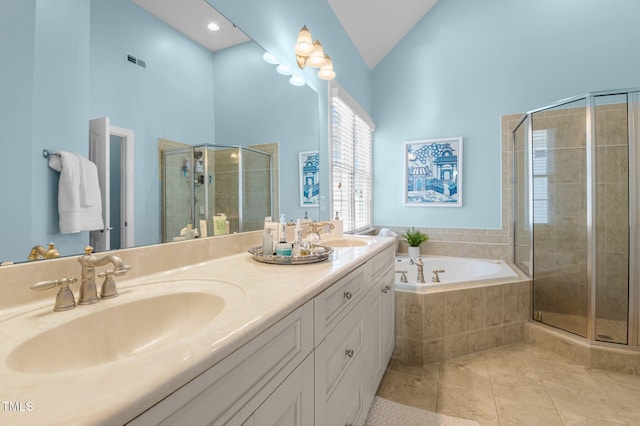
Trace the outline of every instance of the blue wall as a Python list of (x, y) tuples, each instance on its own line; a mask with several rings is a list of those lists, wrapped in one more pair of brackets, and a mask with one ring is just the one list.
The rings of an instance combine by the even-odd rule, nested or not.
[[(441, 0), (373, 70), (373, 117), (377, 126), (374, 136), (374, 216), (376, 224), (474, 228), (500, 228), (501, 174), (500, 116), (507, 114), (522, 113), (563, 98), (591, 91), (640, 86), (640, 57), (636, 53), (640, 40), (640, 2), (589, 0)], [(403, 141), (464, 136), (464, 192), (462, 208), (420, 208), (403, 206)]]
[(7, 213), (7, 218), (10, 222), (5, 226), (0, 247), (0, 262), (15, 259), (12, 255), (15, 251), (13, 247), (8, 247), (12, 242), (26, 241), (17, 247), (24, 256), (21, 260), (26, 259), (31, 242), (31, 199), (30, 195), (31, 185), (30, 177), (34, 166), (46, 167), (41, 156), (36, 164), (32, 164), (37, 157), (32, 155), (31, 139), (32, 135), (33, 74), (35, 32), (35, 0), (6, 0), (6, 11), (0, 14), (0, 54), (3, 59), (0, 68), (0, 82), (2, 89), (0, 100), (0, 147), (3, 158), (10, 161), (3, 161), (0, 170), (0, 181), (2, 185), (3, 208)]
[[(326, 0), (305, 0), (301, 1), (281, 0), (246, 0), (242, 1), (230, 0), (206, 0), (213, 6), (280, 61), (291, 69), (295, 69), (318, 94), (319, 112), (319, 151), (321, 171), (328, 170), (329, 143), (328, 98), (328, 83), (316, 77), (316, 68), (298, 71), (293, 50), (299, 29), (304, 25), (308, 26), (314, 38), (320, 39), (326, 52), (332, 57), (337, 75), (336, 79), (367, 111), (371, 111), (371, 73), (330, 7)], [(321, 203), (320, 214), (322, 219), (329, 219), (331, 210), (329, 204), (329, 174), (321, 172), (320, 179), (321, 201), (324, 196), (327, 203)]]
[[(171, 139), (190, 144), (211, 143), (215, 135), (214, 116), (213, 60), (211, 52), (195, 43), (128, 0), (93, 0), (91, 4), (91, 100), (90, 111), (91, 118), (109, 116), (112, 125), (132, 129), (135, 133), (135, 245), (160, 243), (160, 220), (161, 202), (158, 151), (158, 138)], [(145, 60), (147, 67), (143, 69), (126, 61), (124, 56), (128, 53)], [(82, 146), (88, 145), (85, 138)]]
[(318, 219), (318, 209), (300, 208), (298, 188), (298, 152), (318, 150), (318, 97), (316, 92), (308, 87), (297, 87), (289, 84), (289, 78), (277, 73), (275, 66), (267, 63), (262, 59), (264, 50), (252, 41), (214, 53), (214, 69), (216, 129), (215, 143), (225, 145), (252, 145), (277, 142), (279, 146), (280, 200), (279, 211), (286, 214), (289, 219), (302, 218), (307, 210), (310, 218)]

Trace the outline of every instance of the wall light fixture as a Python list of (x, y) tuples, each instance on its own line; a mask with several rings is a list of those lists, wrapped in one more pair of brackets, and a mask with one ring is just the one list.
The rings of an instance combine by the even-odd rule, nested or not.
[(302, 69), (308, 66), (320, 69), (317, 74), (320, 79), (327, 80), (331, 80), (335, 78), (336, 74), (333, 69), (333, 63), (328, 54), (324, 53), (323, 47), (319, 40), (312, 41), (312, 37), (310, 32), (306, 25), (299, 30), (297, 41), (294, 49), (298, 66)]

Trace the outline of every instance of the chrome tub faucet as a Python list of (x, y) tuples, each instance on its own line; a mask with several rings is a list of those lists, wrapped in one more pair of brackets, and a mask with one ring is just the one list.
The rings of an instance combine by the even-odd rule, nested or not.
[(423, 272), (423, 268), (424, 264), (421, 258), (415, 259), (417, 258), (410, 258), (410, 264), (413, 265), (415, 264), (417, 267), (417, 283), (425, 283), (424, 273)]

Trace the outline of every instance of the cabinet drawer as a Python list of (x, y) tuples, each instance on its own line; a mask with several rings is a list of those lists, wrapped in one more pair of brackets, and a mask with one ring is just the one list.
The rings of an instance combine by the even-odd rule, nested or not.
[(324, 347), (324, 358), (317, 360), (324, 363), (324, 370), (323, 378), (325, 382), (323, 388), (318, 390), (324, 392), (326, 400), (330, 398), (336, 387), (341, 379), (356, 360), (361, 358), (360, 354), (364, 349), (365, 318), (361, 307), (365, 306), (361, 303), (352, 310), (326, 338), (323, 343)]
[(368, 287), (368, 265), (365, 264), (347, 275), (314, 299), (315, 309), (315, 343), (317, 346), (334, 327), (338, 324), (340, 320), (346, 316), (350, 309), (358, 303), (364, 296)]
[(394, 247), (388, 247), (382, 252), (378, 254), (372, 259), (367, 263), (371, 263), (371, 276), (374, 280), (378, 277), (382, 276), (386, 269), (395, 266), (395, 254)]
[(179, 425), (224, 424), (241, 409), (252, 413), (313, 349), (312, 333), (313, 311), (313, 304), (309, 302), (224, 359), (132, 421), (130, 425), (167, 425), (174, 424)]
[(369, 406), (365, 407), (364, 387), (362, 378), (363, 370), (361, 361), (356, 368), (352, 368), (340, 383), (335, 392), (327, 402), (325, 407), (326, 411), (326, 422), (322, 424), (327, 426), (340, 425), (359, 425), (363, 424)]

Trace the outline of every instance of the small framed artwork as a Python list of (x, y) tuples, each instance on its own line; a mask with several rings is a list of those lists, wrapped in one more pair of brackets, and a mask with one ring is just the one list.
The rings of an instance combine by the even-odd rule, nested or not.
[(301, 207), (319, 207), (319, 156), (318, 151), (299, 152), (299, 180), (300, 202)]
[(404, 206), (462, 207), (462, 159), (463, 137), (458, 137), (445, 138), (404, 142), (405, 166), (405, 187)]

